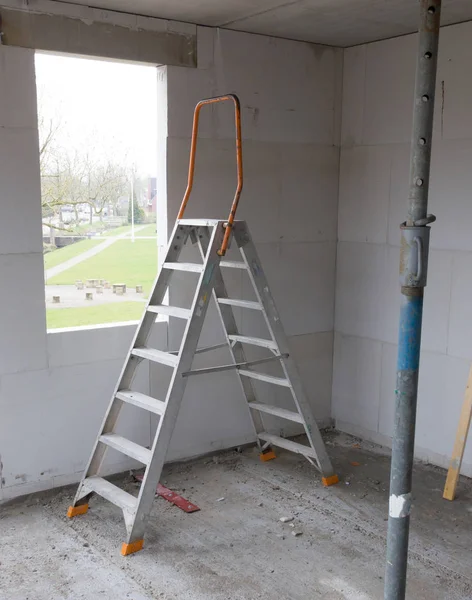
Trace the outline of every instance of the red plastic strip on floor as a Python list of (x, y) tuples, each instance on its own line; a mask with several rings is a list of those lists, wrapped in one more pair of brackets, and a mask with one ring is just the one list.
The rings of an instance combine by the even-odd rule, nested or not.
[[(156, 494), (159, 495), (175, 505), (185, 512), (190, 513), (195, 512), (201, 510), (198, 506), (182, 497), (166, 487), (159, 483), (157, 487)], [(143, 477), (142, 475), (135, 475), (135, 480), (142, 481)]]

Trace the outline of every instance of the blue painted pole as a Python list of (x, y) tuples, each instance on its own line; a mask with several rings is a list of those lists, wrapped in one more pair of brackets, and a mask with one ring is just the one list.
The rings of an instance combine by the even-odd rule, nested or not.
[(414, 450), (424, 291), (427, 273), (430, 230), (428, 225), (436, 219), (427, 214), (437, 61), (440, 21), (441, 0), (419, 0), (420, 12), (419, 42), (416, 75), (411, 155), (408, 219), (401, 227), (400, 276), (402, 294), (399, 335), (395, 412), (390, 484), (389, 512), (384, 600), (405, 600), (406, 584)]

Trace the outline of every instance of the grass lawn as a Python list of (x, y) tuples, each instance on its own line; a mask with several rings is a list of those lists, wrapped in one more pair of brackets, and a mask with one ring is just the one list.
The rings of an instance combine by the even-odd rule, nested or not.
[(100, 236), (102, 237), (113, 237), (124, 233), (131, 232), (131, 225), (125, 225), (115, 228), (111, 229), (105, 232)]
[[(135, 226), (135, 237), (152, 236), (156, 236), (156, 223), (152, 223), (147, 225), (137, 224)], [(131, 236), (131, 225), (126, 225), (108, 231), (101, 236), (104, 237), (109, 237), (116, 236), (122, 234), (127, 233)], [(136, 230), (137, 228), (143, 228), (137, 231)]]
[(136, 232), (135, 237), (142, 237), (146, 236), (146, 237), (150, 236), (157, 237), (156, 230), (156, 223), (152, 223), (147, 225), (142, 229)]
[(53, 251), (44, 255), (44, 266), (46, 270), (77, 256), (83, 252), (88, 250), (98, 245), (103, 240), (97, 239), (86, 239)]
[(112, 283), (124, 283), (129, 286), (142, 285), (145, 294), (149, 292), (157, 272), (157, 248), (155, 240), (137, 240), (133, 243), (128, 239), (122, 239), (115, 242), (103, 251), (49, 279), (48, 285), (69, 285), (74, 284), (76, 280), (80, 279), (84, 281), (91, 278), (105, 279)]
[(95, 306), (73, 308), (49, 309), (46, 311), (47, 321), (47, 328), (52, 329), (117, 322), (133, 321), (141, 319), (145, 304), (140, 302), (130, 301), (126, 302), (103, 304)]

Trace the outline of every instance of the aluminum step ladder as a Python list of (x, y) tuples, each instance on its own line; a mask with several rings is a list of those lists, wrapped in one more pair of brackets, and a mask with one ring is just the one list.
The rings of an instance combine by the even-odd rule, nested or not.
[[(189, 377), (232, 369), (236, 371), (254, 428), (254, 437), (261, 451), (261, 459), (266, 460), (275, 457), (272, 446), (281, 447), (304, 456), (321, 471), (324, 485), (331, 485), (338, 482), (305, 394), (295, 363), (291, 357), (285, 333), (246, 222), (233, 220), (242, 186), (242, 169), (240, 137), (239, 102), (234, 95), (201, 101), (196, 107), (189, 174), (189, 185), (160, 270), (129, 351), (103, 423), (68, 516), (73, 517), (87, 512), (89, 500), (93, 494), (98, 494), (122, 509), (127, 532), (127, 541), (123, 543), (121, 554), (126, 555), (141, 550), (146, 526), (186, 386)], [(199, 109), (205, 104), (232, 99), (236, 109), (238, 173), (238, 187), (228, 220), (182, 218), (192, 185)], [(112, 448), (145, 465), (144, 477), (137, 498), (100, 476), (107, 448)], [(146, 448), (115, 433), (118, 418), (123, 404), (130, 404), (160, 416), (151, 449)], [(144, 360), (164, 365), (173, 371), (165, 400), (160, 400), (132, 390), (132, 383), (138, 364)], [(167, 315), (184, 320), (185, 327), (180, 347), (176, 352), (165, 352), (146, 345), (157, 315)], [(163, 304), (176, 272), (195, 273), (199, 276), (190, 309)], [(206, 348), (197, 347), (210, 300), (213, 296), (227, 342)], [(303, 425), (309, 445), (297, 443), (266, 431), (263, 419), (264, 413)], [(258, 401), (254, 389), (253, 381), (288, 388), (295, 410), (289, 410)], [(269, 337), (263, 338), (240, 335), (233, 308), (260, 312), (267, 327)], [(223, 273), (227, 269), (240, 269), (247, 273), (256, 301), (228, 297)], [(231, 364), (192, 370), (194, 355), (227, 345), (231, 358)], [(188, 263), (178, 261), (182, 250), (188, 241), (197, 246), (201, 262)], [(263, 347), (269, 356), (250, 361), (245, 356), (244, 346)], [(281, 366), (282, 376), (269, 375), (253, 367), (274, 361)], [(229, 261), (223, 259), (231, 240), (235, 242), (241, 260)]]

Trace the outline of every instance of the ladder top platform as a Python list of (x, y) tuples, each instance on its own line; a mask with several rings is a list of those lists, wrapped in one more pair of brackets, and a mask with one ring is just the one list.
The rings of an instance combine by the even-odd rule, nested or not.
[[(189, 218), (181, 219), (177, 219), (177, 225), (198, 226), (216, 226), (222, 223), (227, 223), (227, 219), (210, 219), (194, 218), (196, 219)], [(235, 220), (232, 225), (244, 223), (244, 220)]]

